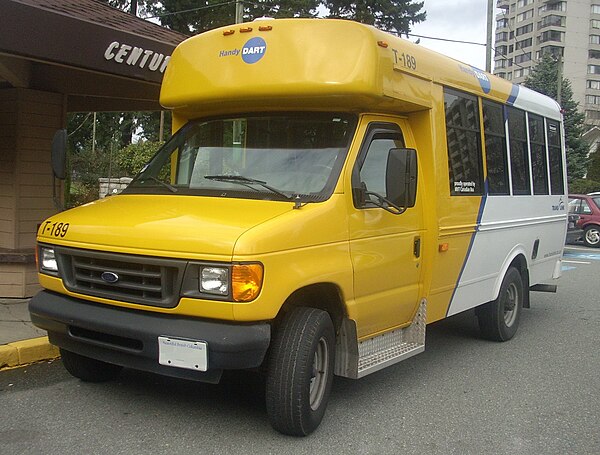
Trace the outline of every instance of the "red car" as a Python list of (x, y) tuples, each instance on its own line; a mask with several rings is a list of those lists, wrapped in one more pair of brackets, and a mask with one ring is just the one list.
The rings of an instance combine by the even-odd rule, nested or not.
[(569, 197), (569, 213), (573, 213), (579, 215), (578, 225), (583, 231), (583, 240), (586, 246), (593, 247), (600, 247), (600, 194), (585, 195), (579, 194), (571, 194)]

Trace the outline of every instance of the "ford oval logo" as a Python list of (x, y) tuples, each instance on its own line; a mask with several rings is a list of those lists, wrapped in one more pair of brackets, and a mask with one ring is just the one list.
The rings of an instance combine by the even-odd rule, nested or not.
[(113, 272), (106, 271), (101, 274), (101, 279), (106, 282), (110, 284), (113, 284), (119, 281), (119, 277), (117, 274)]

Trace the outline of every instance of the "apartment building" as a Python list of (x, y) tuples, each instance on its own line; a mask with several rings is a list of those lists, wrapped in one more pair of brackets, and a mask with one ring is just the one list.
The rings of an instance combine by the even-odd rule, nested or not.
[(497, 0), (497, 7), (500, 11), (496, 18), (494, 74), (516, 83), (522, 83), (543, 54), (549, 53), (557, 57), (562, 55), (563, 65), (563, 75), (571, 81), (574, 97), (579, 104), (580, 110), (585, 113), (585, 120), (588, 125), (600, 126), (600, 0)]

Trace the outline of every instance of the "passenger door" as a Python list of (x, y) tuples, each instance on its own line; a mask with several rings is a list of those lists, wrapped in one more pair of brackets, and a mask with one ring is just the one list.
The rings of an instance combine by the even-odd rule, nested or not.
[(375, 205), (377, 197), (371, 194), (376, 193), (385, 197), (387, 193), (386, 168), (390, 149), (406, 147), (400, 122), (380, 121), (363, 119), (364, 139), (354, 165), (351, 178), (353, 191), (352, 204), (349, 217), (350, 249), (354, 272), (354, 307), (351, 312), (357, 323), (358, 337), (375, 334), (411, 322), (421, 298), (421, 259), (423, 224), (421, 198), (417, 189), (416, 204), (401, 213), (393, 213)]

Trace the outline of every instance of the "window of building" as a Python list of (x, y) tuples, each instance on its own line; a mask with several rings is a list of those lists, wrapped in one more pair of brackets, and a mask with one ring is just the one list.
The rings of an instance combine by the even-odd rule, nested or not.
[(504, 72), (497, 72), (499, 73), (495, 73), (495, 75), (501, 78), (506, 78), (506, 73)]
[(485, 100), (483, 100), (483, 107), (484, 129), (485, 142), (488, 191), (490, 195), (508, 195), (509, 191), (508, 170), (506, 148), (506, 136), (503, 106), (500, 104)]
[(588, 74), (600, 74), (600, 65), (588, 65)]
[(503, 59), (504, 60), (500, 60), (496, 61), (496, 68), (502, 69), (507, 67), (507, 61)]
[(538, 29), (540, 29), (551, 26), (555, 26), (564, 27), (566, 24), (566, 20), (565, 16), (561, 16), (552, 14), (542, 18), (542, 20), (538, 22)]
[(530, 73), (530, 68), (519, 68), (514, 71), (514, 77), (517, 78), (528, 76)]
[(586, 104), (600, 104), (600, 96), (594, 95), (586, 95), (585, 100), (586, 98)]
[(446, 88), (444, 95), (449, 169), (450, 195), (481, 195), (483, 191), (482, 176), (481, 133), (479, 119), (478, 99), (474, 96)]
[(501, 18), (503, 19), (498, 19), (496, 24), (497, 28), (503, 28), (508, 27), (508, 23), (509, 23), (507, 18)]
[(530, 177), (529, 154), (527, 142), (527, 134), (525, 118), (525, 111), (511, 107), (507, 107), (508, 111), (510, 156), (512, 183), (513, 195), (527, 195), (531, 194)]
[(496, 34), (496, 42), (508, 41), (508, 32), (499, 32), (497, 33)]
[(546, 3), (546, 4), (540, 7), (538, 11), (540, 14), (549, 11), (559, 11), (563, 12), (567, 11), (567, 3), (566, 1), (562, 1), (560, 2)]
[(528, 38), (523, 40), (515, 43), (515, 48), (518, 49), (523, 49), (532, 46), (532, 38)]
[(592, 59), (600, 59), (600, 50), (589, 50), (588, 53), (588, 57)]
[(511, 81), (513, 77), (513, 73), (511, 72), (507, 72), (506, 77), (507, 80)]
[(544, 122), (543, 117), (528, 113), (529, 135), (530, 148), (532, 165), (533, 189), (535, 195), (549, 195), (548, 172), (546, 150), (546, 144)]
[(586, 85), (588, 89), (595, 89), (600, 90), (600, 81), (598, 80), (587, 80), (587, 84)]
[(562, 42), (563, 38), (564, 32), (562, 32), (554, 30), (548, 30), (544, 32), (542, 32), (542, 33), (538, 39), (538, 43), (543, 43), (549, 41), (553, 41)]
[(594, 14), (600, 14), (600, 4), (592, 4), (591, 7), (591, 12)]
[(600, 35), (591, 35), (590, 34), (589, 39), (590, 44), (600, 44)]
[(534, 1), (532, 0), (518, 0), (517, 3), (517, 7), (523, 7), (532, 3)]
[(505, 56), (507, 53), (508, 47), (505, 45), (501, 45), (503, 46), (497, 46), (495, 49), (495, 57), (501, 56)]
[(548, 148), (550, 168), (550, 174), (551, 194), (564, 194), (563, 165), (561, 153), (561, 147), (560, 128), (558, 122), (547, 119), (546, 123), (547, 127)]
[(518, 64), (532, 60), (531, 59), (531, 52), (527, 52), (527, 53), (520, 54), (515, 56), (514, 59), (515, 64)]
[(585, 116), (586, 120), (600, 120), (600, 111), (596, 110), (586, 110), (585, 112)]
[(542, 48), (541, 49), (541, 50), (536, 52), (536, 58), (539, 59), (545, 54), (550, 54), (556, 57), (564, 55), (564, 48), (557, 46), (546, 46)]
[(519, 36), (533, 31), (533, 24), (529, 24), (524, 26), (516, 28), (516, 36)]
[(518, 14), (517, 14), (516, 18), (517, 22), (521, 22), (521, 21), (529, 19), (533, 17), (533, 9), (530, 9), (526, 11)]
[(592, 19), (590, 23), (591, 28), (594, 29), (600, 29), (600, 20), (594, 19)]

